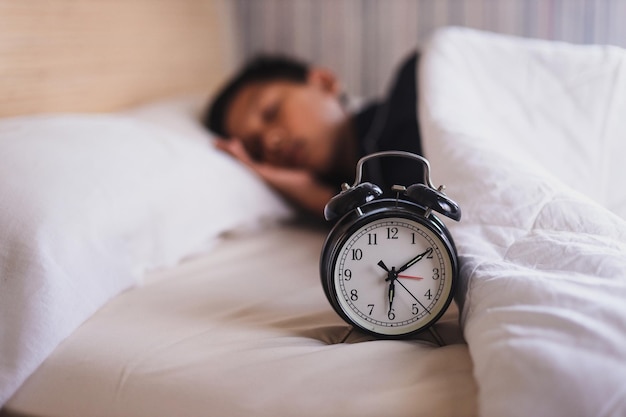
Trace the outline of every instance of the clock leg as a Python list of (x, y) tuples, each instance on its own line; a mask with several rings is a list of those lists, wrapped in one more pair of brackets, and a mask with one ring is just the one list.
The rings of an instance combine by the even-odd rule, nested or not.
[(436, 330), (434, 326), (435, 325), (431, 326), (430, 326), (428, 330), (435, 340), (437, 344), (441, 347), (441, 346), (445, 346), (445, 343), (443, 339)]

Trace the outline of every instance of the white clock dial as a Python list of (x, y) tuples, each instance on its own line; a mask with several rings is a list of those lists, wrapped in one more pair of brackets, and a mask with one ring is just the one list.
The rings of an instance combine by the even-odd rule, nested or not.
[(444, 311), (451, 299), (453, 268), (449, 252), (439, 235), (419, 222), (401, 217), (386, 217), (369, 222), (349, 235), (339, 248), (333, 270), (334, 286), (338, 303), (345, 314), (355, 323), (364, 329), (375, 333), (389, 335), (401, 335), (419, 330), (434, 322)]

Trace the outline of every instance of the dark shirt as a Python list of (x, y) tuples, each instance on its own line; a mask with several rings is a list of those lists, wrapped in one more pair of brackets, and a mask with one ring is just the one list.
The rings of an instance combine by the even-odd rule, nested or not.
[[(414, 53), (401, 64), (387, 96), (383, 101), (370, 104), (354, 116), (354, 123), (358, 140), (358, 147), (359, 158), (378, 151), (397, 150), (406, 151), (422, 155), (422, 151), (417, 111), (417, 68), (420, 54)], [(379, 186), (386, 194), (391, 192), (390, 187), (395, 184), (407, 186), (417, 183), (423, 183), (424, 168), (420, 162), (402, 157), (386, 157), (370, 160), (364, 164), (363, 180), (371, 182)]]

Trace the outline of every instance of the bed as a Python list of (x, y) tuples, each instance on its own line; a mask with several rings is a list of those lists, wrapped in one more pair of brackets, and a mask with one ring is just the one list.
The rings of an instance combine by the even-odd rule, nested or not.
[[(329, 226), (305, 219), (249, 171), (212, 147), (211, 136), (197, 122), (209, 94), (232, 68), (227, 4), (192, 0), (152, 3), (135, 0), (106, 3), (94, 18), (93, 10), (73, 2), (59, 2), (35, 12), (24, 5), (5, 6), (14, 18), (5, 39), (22, 40), (51, 31), (69, 54), (64, 57), (35, 42), (30, 52), (6, 41), (1, 47), (23, 58), (3, 64), (4, 78), (0, 125), (0, 415), (7, 416), (403, 416), (618, 416), (626, 414), (626, 222), (626, 194), (621, 186), (626, 150), (626, 53), (618, 48), (530, 40), (453, 27), (437, 30), (424, 48), (419, 71), (419, 115), (426, 154), (434, 177), (463, 208), (462, 222), (448, 224), (460, 255), (461, 271), (456, 301), (435, 326), (444, 346), (428, 332), (406, 340), (382, 340), (357, 332), (341, 320), (326, 301), (319, 279), (319, 254)], [(89, 35), (67, 44), (67, 25), (57, 25), (61, 15)], [(83, 53), (98, 44), (101, 55)], [(105, 29), (116, 22), (116, 36)], [(177, 53), (162, 54), (164, 44)]]

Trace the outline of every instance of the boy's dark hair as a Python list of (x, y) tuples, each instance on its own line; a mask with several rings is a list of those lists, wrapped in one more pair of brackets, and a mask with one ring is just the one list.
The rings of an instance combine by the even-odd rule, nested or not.
[(213, 100), (203, 118), (203, 124), (209, 129), (218, 135), (224, 137), (228, 136), (225, 130), (225, 115), (233, 99), (240, 90), (250, 84), (255, 83), (281, 80), (302, 83), (306, 82), (309, 71), (309, 65), (293, 58), (277, 55), (260, 55), (251, 60), (220, 90)]

